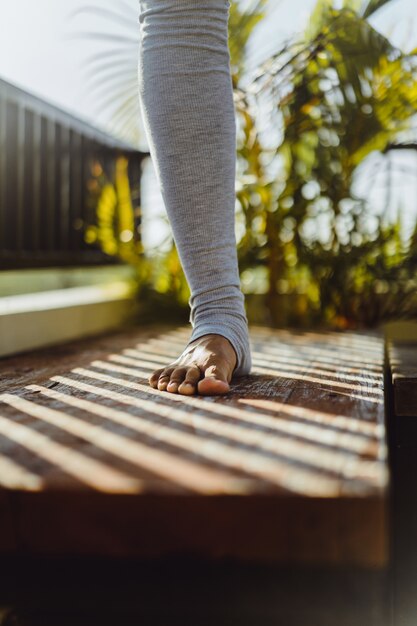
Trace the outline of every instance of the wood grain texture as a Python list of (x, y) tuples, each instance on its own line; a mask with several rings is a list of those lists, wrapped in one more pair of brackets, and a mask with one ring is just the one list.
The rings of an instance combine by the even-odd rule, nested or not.
[(14, 534), (6, 548), (37, 554), (90, 554), (150, 557), (173, 554), (189, 554), (207, 557), (235, 557), (257, 561), (384, 565), (388, 556), (386, 503), (388, 480), (383, 387), (383, 340), (373, 334), (285, 331), (251, 327), (253, 370), (250, 376), (234, 379), (230, 393), (222, 397), (186, 397), (152, 389), (146, 381), (151, 371), (176, 359), (189, 336), (189, 328), (150, 327), (3, 361), (0, 393), (0, 495), (10, 499)]
[(388, 356), (393, 388), (394, 398), (394, 408), (397, 417), (417, 417), (417, 342), (402, 342), (390, 341), (388, 344)]

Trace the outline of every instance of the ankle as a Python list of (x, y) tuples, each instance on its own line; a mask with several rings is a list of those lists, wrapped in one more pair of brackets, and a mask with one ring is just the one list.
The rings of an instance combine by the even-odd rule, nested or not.
[(191, 337), (187, 345), (188, 345), (203, 337), (216, 338), (220, 336), (222, 339), (226, 340), (223, 344), (227, 349), (231, 348), (233, 351), (233, 356), (235, 360), (233, 375), (244, 375), (249, 374), (252, 364), (249, 335), (247, 324), (237, 325), (214, 323), (206, 323), (199, 326), (195, 326), (192, 331)]

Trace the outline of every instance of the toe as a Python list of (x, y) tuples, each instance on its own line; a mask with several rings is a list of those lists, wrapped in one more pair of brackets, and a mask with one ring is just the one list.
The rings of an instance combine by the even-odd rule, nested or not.
[(201, 371), (198, 366), (194, 366), (187, 369), (187, 372), (184, 381), (179, 385), (178, 389), (178, 393), (185, 395), (191, 395), (195, 393), (197, 386), (197, 384), (202, 375)]
[(156, 388), (157, 388), (158, 382), (158, 380), (161, 374), (164, 370), (164, 368), (160, 368), (160, 369), (154, 371), (150, 377), (149, 377), (148, 381), (151, 387)]
[(230, 387), (225, 369), (218, 365), (211, 365), (205, 370), (203, 379), (198, 382), (198, 392), (203, 395), (215, 395), (224, 394), (230, 391)]
[(159, 390), (163, 391), (166, 390), (170, 377), (171, 374), (174, 369), (173, 367), (169, 368), (165, 368), (162, 372), (159, 377), (157, 386)]
[(207, 376), (198, 382), (198, 390), (199, 394), (204, 395), (220, 395), (228, 393), (230, 390), (230, 386), (228, 382), (224, 380), (219, 379), (214, 376)]
[(174, 369), (170, 376), (170, 380), (167, 386), (167, 391), (173, 393), (177, 393), (179, 385), (182, 383), (185, 377), (187, 369), (186, 367), (179, 367)]

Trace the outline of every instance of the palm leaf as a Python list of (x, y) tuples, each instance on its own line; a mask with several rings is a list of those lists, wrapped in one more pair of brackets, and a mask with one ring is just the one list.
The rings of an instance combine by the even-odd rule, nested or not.
[(366, 0), (361, 14), (363, 18), (367, 18), (374, 14), (377, 11), (394, 0)]

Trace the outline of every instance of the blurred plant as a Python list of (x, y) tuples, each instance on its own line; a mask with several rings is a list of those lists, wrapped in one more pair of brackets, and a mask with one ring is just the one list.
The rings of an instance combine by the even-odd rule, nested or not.
[(127, 169), (128, 160), (120, 156), (115, 163), (115, 179), (114, 184), (107, 179), (100, 164), (96, 162), (92, 171), (93, 177), (89, 188), (94, 189), (94, 182), (98, 183), (96, 188), (99, 192), (96, 202), (96, 224), (89, 225), (86, 230), (86, 238), (89, 243), (98, 242), (103, 251), (109, 255), (118, 255), (122, 260), (129, 262), (142, 252), (140, 241), (134, 240), (134, 216), (130, 193), (130, 186)]
[[(255, 267), (263, 264), (268, 276), (268, 306), (272, 323), (281, 323), (282, 295), (298, 296), (299, 315), (293, 315), (292, 321), (311, 323), (323, 321), (341, 326), (371, 325), (394, 316), (417, 315), (417, 229), (406, 243), (400, 236), (400, 223), (390, 223), (388, 214), (391, 209), (389, 192), (386, 210), (374, 216), (366, 198), (357, 196), (354, 191), (355, 176), (366, 175), (373, 184), (368, 157), (378, 153), (383, 160), (391, 151), (412, 147), (411, 142), (401, 143), (401, 138), (412, 131), (412, 122), (417, 109), (417, 55), (403, 54), (364, 19), (389, 2), (345, 2), (343, 8), (335, 9), (331, 0), (318, 0), (302, 42), (290, 42), (259, 69), (258, 74), (242, 96), (244, 109), (255, 108), (263, 96), (271, 103), (271, 125), (281, 129), (276, 151), (280, 172), (269, 184), (262, 175), (264, 198), (258, 189), (258, 210), (254, 212), (251, 184), (241, 191), (241, 205), (245, 214), (247, 234), (243, 238), (244, 256)], [(256, 163), (251, 163), (253, 153), (247, 158), (248, 170), (257, 180)], [(260, 246), (253, 245), (255, 230), (261, 233)], [(257, 140), (251, 139), (257, 155), (263, 152)]]
[[(413, 124), (417, 103), (417, 50), (405, 55), (367, 22), (374, 13), (395, 0), (344, 0), (342, 8), (336, 8), (333, 0), (318, 0), (305, 33), (300, 40), (294, 37), (259, 66), (249, 83), (246, 68), (246, 49), (253, 29), (263, 19), (267, 0), (251, 0), (243, 10), (240, 3), (232, 1), (229, 22), (229, 42), (238, 127), (237, 218), (238, 249), (243, 289), (247, 295), (258, 294), (264, 301), (263, 320), (273, 324), (309, 324), (322, 322), (341, 327), (376, 324), (388, 318), (417, 315), (417, 226), (406, 242), (403, 235), (400, 218), (392, 220), (392, 173), (397, 164), (390, 156), (396, 151), (417, 149)], [(169, 300), (186, 308), (188, 289), (173, 242), (164, 258), (155, 256), (142, 286), (152, 302), (151, 293), (167, 294)], [(116, 94), (118, 85), (123, 85), (123, 97), (116, 119), (129, 134), (140, 116), (132, 116), (132, 98), (136, 98), (136, 66), (127, 83), (119, 75), (114, 83), (111, 63), (96, 57), (92, 60), (96, 83)], [(383, 165), (386, 172), (386, 206), (376, 210), (368, 199)], [(367, 193), (361, 195), (355, 190), (359, 179), (367, 179)], [(266, 113), (270, 116), (266, 139), (260, 127), (266, 125)], [(143, 256), (129, 261), (143, 263)], [(95, 7), (99, 12), (116, 13)], [(125, 45), (133, 45), (129, 36)], [(124, 58), (121, 53), (119, 71)]]
[(137, 278), (140, 283), (149, 280), (151, 269), (150, 261), (145, 257), (140, 232), (140, 207), (134, 207), (132, 200), (134, 193), (131, 189), (128, 170), (129, 162), (127, 157), (119, 156), (115, 161), (112, 168), (112, 175), (107, 172), (98, 158), (94, 159), (90, 164), (90, 176), (88, 180), (88, 193), (87, 197), (89, 218), (87, 218), (84, 232), (85, 240), (88, 244), (97, 246), (107, 255), (117, 257), (120, 261), (132, 265), (136, 270)]
[(93, 114), (105, 116), (107, 130), (131, 145), (138, 146), (142, 135), (142, 128), (140, 122), (140, 111), (137, 92), (138, 52), (138, 14), (133, 4), (120, 0), (114, 0), (110, 7), (86, 4), (69, 13), (69, 18), (74, 21), (87, 15), (94, 16), (95, 21), (109, 24), (109, 31), (97, 29), (93, 32), (87, 32), (77, 29), (71, 33), (74, 38), (96, 41), (101, 50), (87, 57), (81, 69), (85, 83), (84, 98), (89, 99)]

